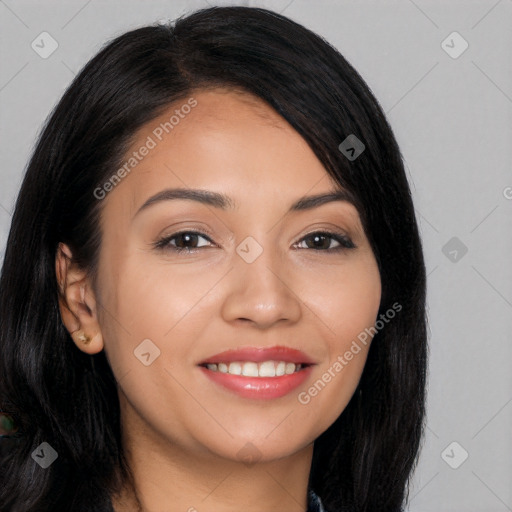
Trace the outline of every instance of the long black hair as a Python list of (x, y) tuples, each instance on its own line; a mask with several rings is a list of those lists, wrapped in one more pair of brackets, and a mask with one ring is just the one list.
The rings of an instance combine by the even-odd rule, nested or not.
[[(20, 431), (1, 467), (0, 508), (3, 512), (110, 511), (111, 495), (130, 477), (120, 440), (120, 419), (116, 383), (103, 351), (92, 356), (76, 348), (60, 318), (55, 263), (58, 242), (68, 243), (78, 264), (95, 276), (102, 237), (98, 229), (102, 202), (96, 199), (94, 190), (112, 176), (139, 127), (163, 113), (170, 103), (189, 97), (194, 90), (220, 86), (248, 91), (267, 102), (304, 138), (332, 178), (353, 197), (378, 264), (382, 286), (381, 315), (397, 302), (403, 309), (375, 335), (357, 391), (336, 422), (315, 441), (309, 487), (319, 495), (328, 511), (399, 511), (405, 505), (409, 479), (417, 461), (424, 425), (427, 353), (426, 278), (422, 249), (410, 192), (399, 147), (382, 110), (366, 83), (344, 57), (325, 40), (292, 20), (263, 8), (215, 7), (198, 11), (165, 25), (148, 26), (127, 32), (108, 43), (78, 74), (46, 122), (28, 166), (15, 207), (0, 282), (0, 408), (14, 417)], [(30, 455), (44, 441), (57, 451), (58, 457), (47, 470), (38, 466)], [(352, 160), (337, 147), (351, 134), (364, 143), (364, 152)]]

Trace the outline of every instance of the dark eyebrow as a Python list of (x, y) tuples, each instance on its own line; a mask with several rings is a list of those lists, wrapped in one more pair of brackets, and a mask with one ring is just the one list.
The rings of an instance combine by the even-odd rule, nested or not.
[[(191, 200), (225, 210), (229, 208), (233, 209), (237, 207), (236, 203), (228, 196), (221, 193), (206, 190), (182, 188), (162, 190), (145, 201), (143, 205), (139, 208), (134, 217), (152, 205), (164, 201), (180, 199)], [(289, 207), (289, 212), (309, 210), (330, 202), (337, 201), (341, 201), (348, 202), (354, 205), (352, 198), (347, 192), (340, 190), (327, 193), (301, 197)]]

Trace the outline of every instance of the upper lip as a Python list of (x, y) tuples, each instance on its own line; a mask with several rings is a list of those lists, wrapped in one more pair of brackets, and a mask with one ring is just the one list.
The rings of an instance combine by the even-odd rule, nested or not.
[(296, 364), (314, 364), (314, 361), (301, 351), (284, 346), (276, 346), (272, 347), (259, 348), (255, 347), (243, 347), (235, 349), (231, 349), (214, 355), (200, 362), (200, 365), (212, 363), (231, 362), (237, 361), (242, 362), (246, 361), (259, 362), (272, 360), (295, 363)]

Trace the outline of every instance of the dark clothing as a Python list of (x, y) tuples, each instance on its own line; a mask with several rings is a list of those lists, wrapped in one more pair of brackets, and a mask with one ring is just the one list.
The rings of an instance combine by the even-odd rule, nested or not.
[(308, 494), (309, 501), (308, 506), (308, 511), (306, 512), (327, 512), (323, 506), (323, 505), (320, 498), (313, 492), (315, 491), (310, 490)]

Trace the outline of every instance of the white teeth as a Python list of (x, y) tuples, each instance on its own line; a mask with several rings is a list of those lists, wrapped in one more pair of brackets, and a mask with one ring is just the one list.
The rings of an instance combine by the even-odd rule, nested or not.
[(247, 376), (253, 377), (257, 377), (258, 375), (258, 366), (256, 363), (252, 362), (248, 362), (243, 364), (242, 369), (242, 375)]
[(228, 373), (234, 375), (239, 375), (251, 377), (276, 377), (285, 375), (290, 375), (301, 369), (303, 365), (289, 362), (277, 361), (269, 360), (261, 363), (251, 362), (232, 362), (228, 364), (226, 363), (209, 363), (206, 365), (209, 370), (222, 373)]
[(289, 375), (290, 374), (294, 373), (296, 364), (292, 363), (286, 363), (285, 373)]
[(242, 371), (242, 366), (240, 363), (236, 362), (232, 362), (231, 364), (230, 362), (228, 369), (228, 373), (236, 375), (241, 375)]
[(267, 361), (263, 363), (262, 363), (259, 368), (259, 376), (264, 377), (273, 377), (276, 375), (276, 371), (274, 363), (271, 361)]

